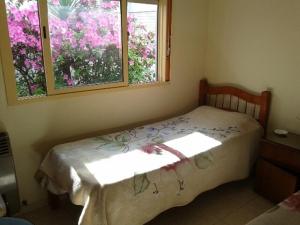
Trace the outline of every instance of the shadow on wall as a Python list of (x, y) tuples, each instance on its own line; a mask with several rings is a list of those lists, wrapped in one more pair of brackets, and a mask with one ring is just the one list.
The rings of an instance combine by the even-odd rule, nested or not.
[(0, 121), (0, 132), (5, 132), (6, 130), (6, 129), (2, 121)]

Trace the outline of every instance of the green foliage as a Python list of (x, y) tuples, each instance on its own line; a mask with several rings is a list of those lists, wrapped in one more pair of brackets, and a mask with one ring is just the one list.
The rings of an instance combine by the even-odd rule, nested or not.
[[(74, 49), (66, 51), (68, 55), (63, 54), (58, 57), (56, 62), (54, 66), (54, 71), (56, 78), (56, 88), (62, 88), (62, 87), (75, 85), (77, 86), (116, 82), (120, 81), (120, 73), (122, 65), (119, 49), (114, 45), (110, 45), (104, 49), (102, 54), (95, 50), (91, 49), (88, 51), (79, 51), (78, 49)], [(72, 79), (73, 83), (67, 83), (71, 81)]]
[(129, 48), (128, 52), (129, 68), (129, 83), (133, 84), (136, 83), (147, 83), (152, 82), (156, 80), (156, 55), (155, 48), (156, 44), (155, 42), (154, 33), (147, 31), (144, 27), (139, 25), (140, 24), (133, 23), (135, 26), (135, 31), (129, 39)]

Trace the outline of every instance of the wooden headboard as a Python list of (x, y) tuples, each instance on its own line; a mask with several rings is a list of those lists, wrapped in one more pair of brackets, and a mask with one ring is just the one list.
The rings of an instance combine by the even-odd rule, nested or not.
[(264, 91), (259, 95), (252, 94), (248, 92), (238, 88), (230, 86), (213, 86), (209, 85), (206, 79), (200, 80), (199, 99), (199, 105), (208, 105), (216, 107), (221, 109), (249, 114), (259, 122), (263, 127), (266, 130), (269, 112), (270, 107), (271, 95), (271, 91)]

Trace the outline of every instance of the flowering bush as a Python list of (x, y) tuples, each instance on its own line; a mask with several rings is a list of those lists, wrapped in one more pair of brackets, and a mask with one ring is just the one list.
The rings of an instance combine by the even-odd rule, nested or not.
[(147, 29), (142, 25), (137, 23), (137, 19), (129, 15), (127, 19), (128, 21), (129, 40), (128, 44), (129, 50), (128, 49), (129, 71), (129, 83), (139, 83), (152, 82), (156, 80), (156, 50), (155, 33), (147, 31)]
[[(120, 3), (119, 1), (104, 0), (101, 4), (95, 0), (52, 0), (48, 5), (49, 15), (48, 19), (49, 23), (52, 57), (56, 88), (77, 86), (104, 83), (118, 82), (122, 80), (122, 55), (121, 32)], [(20, 1), (6, 0), (8, 15), (8, 24), (16, 74), (18, 97), (46, 94), (46, 83), (44, 73), (42, 44), (41, 46), (39, 19), (38, 15), (37, 2), (32, 0), (24, 0)], [(155, 42), (154, 33), (148, 31), (143, 25), (139, 24), (136, 18), (129, 15), (128, 17), (129, 49), (128, 53), (129, 61), (129, 83), (136, 83), (150, 82), (155, 80), (156, 49)]]
[(36, 4), (30, 4), (31, 8), (23, 6), (23, 2), (20, 1), (19, 3), (7, 2), (8, 13), (8, 23), (10, 38), (16, 73), (16, 78), (18, 95), (23, 96), (45, 94), (46, 86), (43, 66), (42, 61), (42, 48), (40, 38), (40, 31), (38, 13)]

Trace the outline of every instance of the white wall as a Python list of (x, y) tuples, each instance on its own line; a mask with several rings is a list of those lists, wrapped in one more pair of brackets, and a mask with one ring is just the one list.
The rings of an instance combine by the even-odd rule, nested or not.
[(285, 129), (295, 132), (300, 133), (300, 12), (300, 0), (209, 0), (208, 21), (208, 39), (206, 53), (206, 75), (212, 83), (234, 83), (246, 87), (251, 90), (260, 91), (267, 88), (271, 88), (273, 92), (272, 107), (270, 117), (270, 128), (272, 129), (276, 127)]
[(172, 49), (171, 84), (166, 86), (126, 90), (104, 91), (99, 93), (79, 97), (65, 98), (14, 106), (7, 106), (5, 95), (3, 76), (0, 68), (0, 129), (5, 128), (10, 135), (20, 189), (21, 198), (26, 200), (31, 204), (44, 200), (45, 194), (34, 179), (34, 175), (39, 165), (42, 156), (53, 145), (71, 137), (81, 136), (107, 129), (177, 114), (196, 107), (198, 98), (198, 83), (204, 72), (204, 49), (206, 37), (206, 0), (191, 0), (187, 1), (173, 0), (173, 45)]

